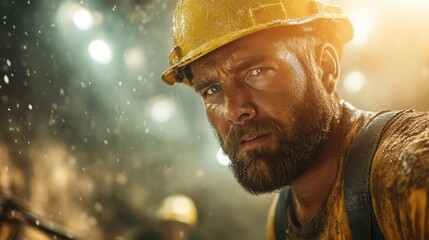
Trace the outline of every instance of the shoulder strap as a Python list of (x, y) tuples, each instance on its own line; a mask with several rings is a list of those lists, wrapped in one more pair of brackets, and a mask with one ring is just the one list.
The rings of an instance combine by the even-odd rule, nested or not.
[[(369, 177), (372, 160), (377, 146), (385, 125), (400, 112), (388, 112), (380, 115), (374, 119), (362, 129), (357, 138), (352, 145), (350, 153), (348, 157), (345, 173), (345, 194), (346, 208), (348, 219), (352, 234), (354, 240), (371, 239), (372, 232), (372, 239), (384, 239), (373, 212), (370, 196), (369, 187)], [(288, 205), (291, 188), (287, 187), (279, 193), (279, 198), (275, 207), (274, 220), (274, 231), (276, 240), (287, 240), (286, 230), (287, 220), (286, 208)]]
[(380, 239), (384, 239), (376, 219), (373, 211), (370, 193), (370, 172), (373, 158), (383, 131), (385, 125), (400, 112), (386, 112), (374, 118), (369, 124), (365, 125), (353, 143), (347, 160), (345, 170), (344, 185), (345, 203), (349, 224), (352, 234), (352, 238), (355, 240)]
[(274, 227), (275, 239), (278, 240), (285, 240), (287, 239), (286, 232), (287, 219), (286, 208), (288, 205), (289, 197), (290, 193), (290, 189), (291, 188), (287, 187), (286, 188), (282, 190), (279, 194), (279, 195), (275, 209), (274, 218)]

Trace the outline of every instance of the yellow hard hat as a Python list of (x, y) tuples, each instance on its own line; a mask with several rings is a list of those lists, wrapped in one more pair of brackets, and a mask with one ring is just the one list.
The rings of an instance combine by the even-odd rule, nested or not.
[(195, 225), (197, 220), (197, 211), (194, 202), (188, 197), (184, 195), (180, 194), (175, 194), (177, 195), (172, 195), (166, 198), (163, 202), (161, 206), (157, 211), (156, 216), (159, 220), (164, 221), (172, 221), (184, 223), (190, 226)]
[(324, 34), (334, 38), (342, 44), (350, 40), (353, 36), (353, 27), (339, 6), (330, 5), (326, 1), (304, 0), (179, 0), (176, 9), (173, 21), (173, 38), (174, 46), (169, 56), (170, 67), (162, 75), (163, 81), (170, 85), (180, 81), (191, 86), (191, 81), (188, 80), (183, 72), (183, 67), (201, 57), (218, 48), (246, 35), (265, 29), (280, 26), (303, 26), (303, 31), (320, 31)]

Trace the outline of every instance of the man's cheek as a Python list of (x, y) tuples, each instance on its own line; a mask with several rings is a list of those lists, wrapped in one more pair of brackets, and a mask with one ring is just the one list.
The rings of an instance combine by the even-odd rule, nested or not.
[(209, 108), (206, 108), (206, 112), (207, 118), (212, 127), (217, 130), (220, 129), (224, 128), (226, 127), (228, 123), (222, 110), (220, 106), (213, 106)]

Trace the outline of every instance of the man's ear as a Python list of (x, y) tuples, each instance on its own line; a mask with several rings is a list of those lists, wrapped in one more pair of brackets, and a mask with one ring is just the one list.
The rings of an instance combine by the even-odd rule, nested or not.
[(319, 46), (317, 53), (316, 58), (317, 63), (320, 68), (321, 72), (321, 81), (328, 94), (335, 92), (337, 81), (338, 83), (340, 73), (340, 69), (338, 53), (333, 45), (329, 43), (325, 43)]

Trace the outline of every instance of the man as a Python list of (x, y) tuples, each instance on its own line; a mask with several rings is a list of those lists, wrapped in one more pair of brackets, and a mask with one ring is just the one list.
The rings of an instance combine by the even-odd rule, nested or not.
[[(170, 68), (163, 73), (162, 79), (169, 84), (180, 82), (190, 85), (201, 95), (209, 121), (215, 130), (224, 151), (229, 157), (234, 175), (239, 183), (252, 194), (262, 194), (282, 190), (274, 202), (268, 218), (268, 233), (270, 239), (355, 239), (365, 239), (381, 235), (388, 239), (429, 239), (429, 217), (428, 203), (429, 181), (429, 114), (409, 110), (394, 113), (386, 112), (374, 113), (359, 110), (339, 98), (335, 89), (340, 75), (341, 46), (352, 38), (352, 26), (339, 7), (313, 0), (250, 0), (242, 1), (220, 0), (179, 0), (174, 18), (173, 37), (175, 45), (170, 56)], [(363, 209), (362, 204), (370, 210), (369, 225), (355, 229), (355, 210)], [(370, 181), (366, 183), (369, 193), (355, 193), (361, 179)], [(373, 145), (374, 155), (351, 161), (352, 156), (362, 156), (371, 151)], [(368, 165), (367, 174), (360, 174), (362, 166)], [(369, 221), (358, 218), (358, 225)], [(369, 235), (359, 236), (360, 232), (369, 232)], [(376, 143), (368, 147), (367, 141)]]

